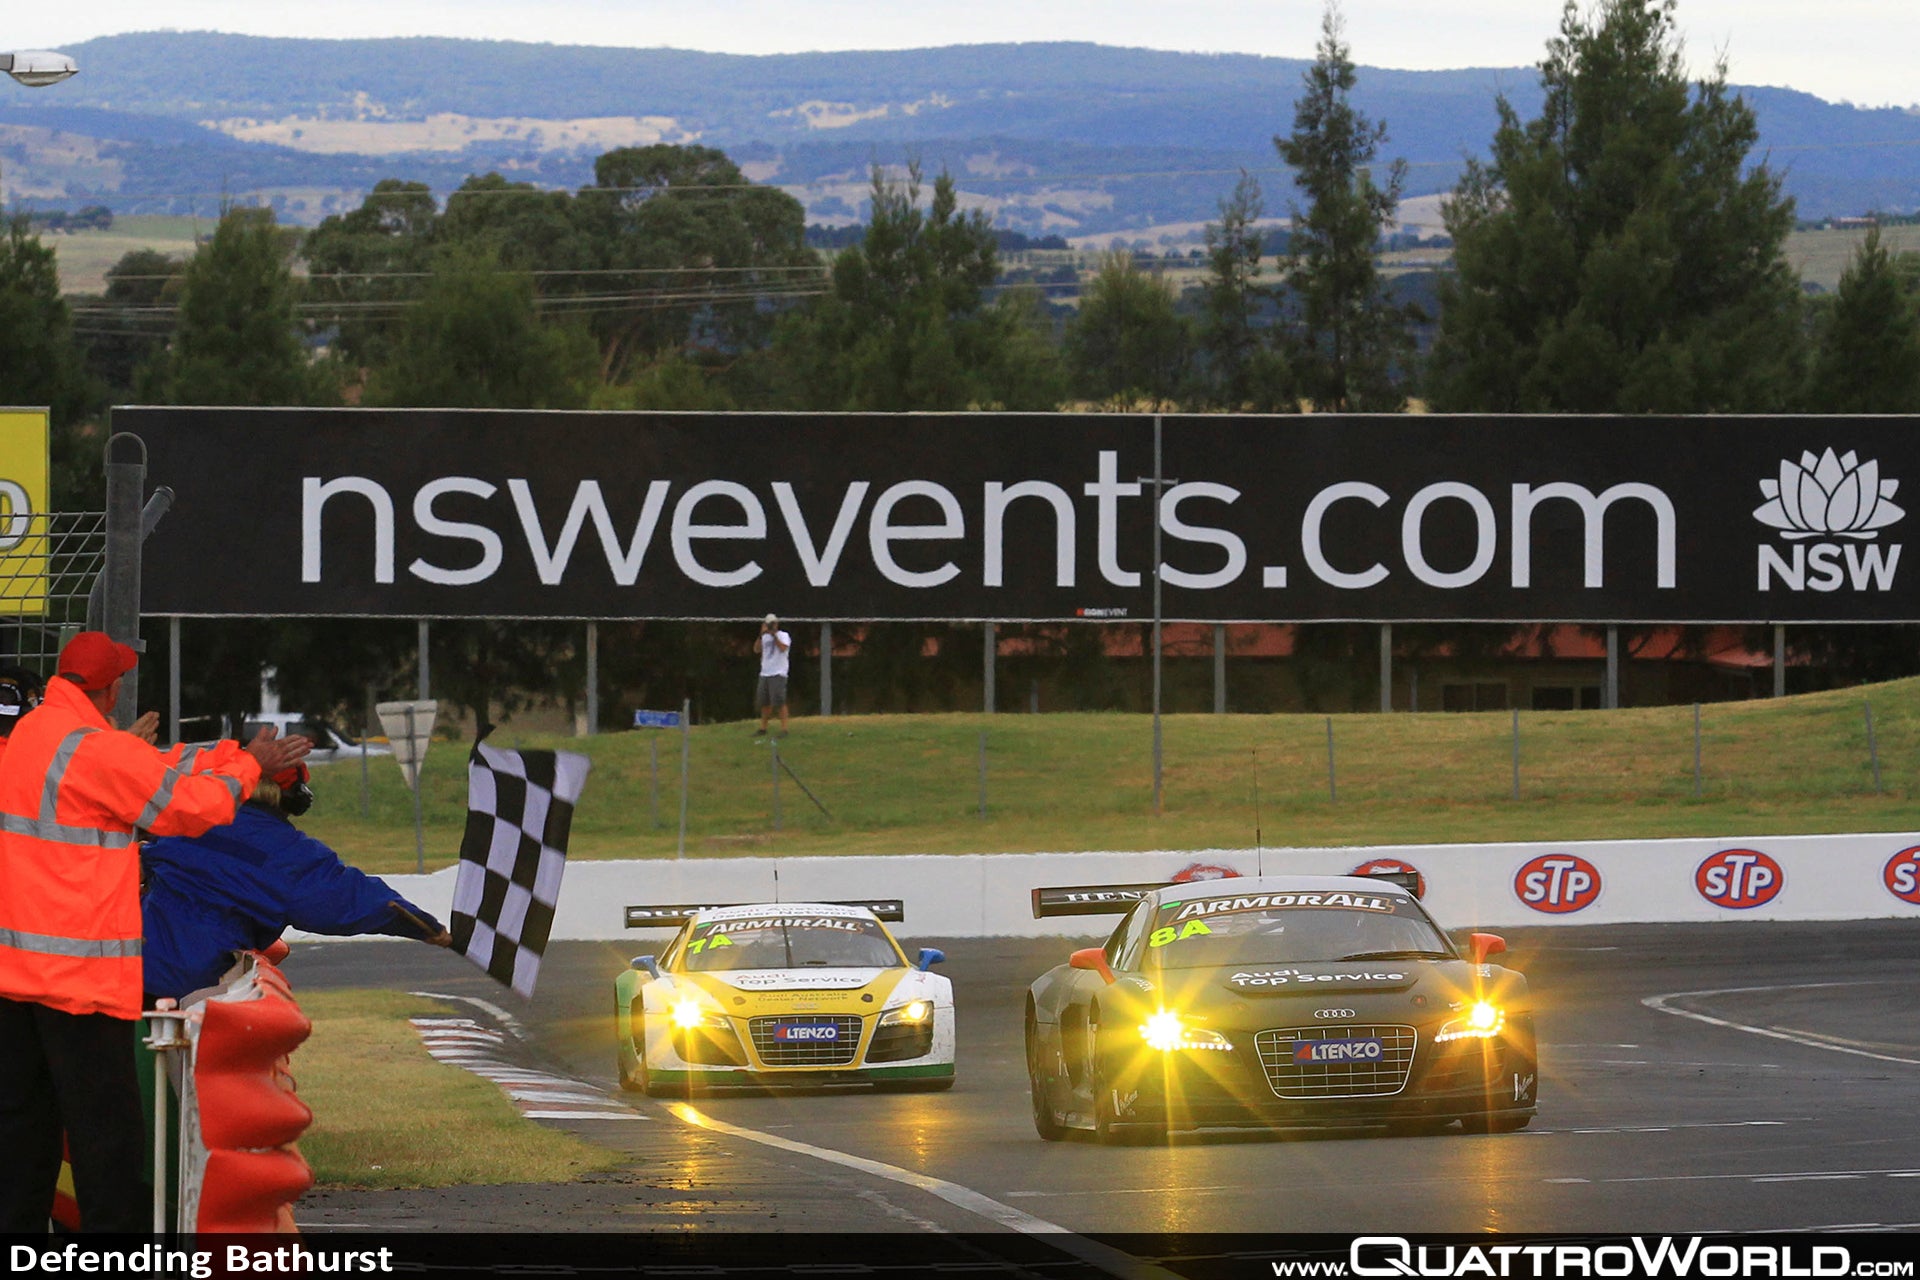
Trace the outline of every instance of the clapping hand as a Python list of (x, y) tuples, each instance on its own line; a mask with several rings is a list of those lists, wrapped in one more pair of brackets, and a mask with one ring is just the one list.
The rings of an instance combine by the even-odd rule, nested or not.
[(277, 737), (277, 728), (265, 725), (244, 749), (258, 761), (263, 777), (270, 777), (281, 772), (305, 758), (313, 748), (312, 741), (302, 736)]

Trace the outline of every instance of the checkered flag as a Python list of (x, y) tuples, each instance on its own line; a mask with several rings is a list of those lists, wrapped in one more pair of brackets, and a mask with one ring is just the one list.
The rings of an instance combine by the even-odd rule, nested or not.
[(452, 948), (523, 996), (531, 998), (560, 890), (572, 815), (592, 764), (586, 756), (569, 752), (504, 750), (476, 743), (469, 762), (469, 815), (462, 844), (452, 906)]

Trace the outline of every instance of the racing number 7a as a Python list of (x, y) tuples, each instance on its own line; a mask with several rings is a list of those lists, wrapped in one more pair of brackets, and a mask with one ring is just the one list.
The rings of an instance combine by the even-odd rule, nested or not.
[(686, 948), (690, 954), (697, 954), (710, 947), (716, 948), (733, 945), (728, 937), (723, 934), (716, 933), (706, 938), (691, 939)]

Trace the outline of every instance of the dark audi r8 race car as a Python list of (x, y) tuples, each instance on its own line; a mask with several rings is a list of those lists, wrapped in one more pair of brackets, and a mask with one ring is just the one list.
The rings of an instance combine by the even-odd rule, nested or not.
[(627, 907), (628, 928), (675, 928), (677, 933), (658, 955), (641, 955), (616, 979), (615, 1022), (618, 1074), (622, 1088), (655, 1096), (683, 1096), (691, 1090), (717, 1086), (868, 1084), (884, 1088), (938, 1090), (950, 1088), (956, 1078), (954, 1005), (950, 980), (929, 971), (945, 957), (938, 949), (922, 948), (912, 964), (882, 922), (902, 920), (899, 900)]
[(1395, 1132), (1434, 1132), (1456, 1121), (1479, 1132), (1524, 1128), (1536, 1111), (1537, 1061), (1529, 988), (1523, 975), (1487, 962), (1506, 945), (1496, 934), (1475, 933), (1464, 956), (1421, 906), (1408, 874), (1374, 877), (1269, 876), (1166, 885), (1089, 886), (1033, 890), (1035, 917), (1126, 913), (1104, 946), (1080, 950), (1031, 985), (1026, 1003), (1026, 1050), (1035, 1128), (1048, 1141), (1082, 1129), (1107, 1142), (1126, 1125), (1165, 1130), (1223, 1126), (1383, 1125)]

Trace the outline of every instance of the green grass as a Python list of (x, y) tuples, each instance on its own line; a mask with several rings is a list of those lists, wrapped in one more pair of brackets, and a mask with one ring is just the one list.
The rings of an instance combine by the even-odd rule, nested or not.
[(54, 248), (62, 291), (69, 294), (103, 294), (106, 272), (127, 253), (137, 249), (151, 249), (183, 259), (194, 253), (196, 235), (211, 235), (218, 218), (159, 215), (118, 216), (109, 230), (44, 235), (43, 242)]
[(457, 1067), (432, 1060), (407, 1018), (448, 1014), (444, 1004), (391, 990), (344, 990), (301, 994), (301, 1007), (314, 1024), (310, 1038), (291, 1057), (300, 1097), (314, 1110), (315, 1120), (299, 1144), (320, 1185), (383, 1189), (484, 1184), (563, 1182), (622, 1163), (621, 1155), (525, 1119), (499, 1087)]
[[(1798, 230), (1789, 235), (1785, 248), (1785, 259), (1805, 283), (1819, 285), (1830, 292), (1835, 290), (1843, 273), (1868, 233), (1863, 229)], [(1920, 252), (1920, 225), (1889, 225), (1881, 228), (1882, 245), (1893, 254)]]
[[(1257, 778), (1260, 842), (1275, 846), (1809, 833), (1920, 828), (1920, 678), (1776, 701), (1711, 704), (1703, 709), (1701, 796), (1694, 795), (1691, 707), (1521, 714), (1522, 793), (1513, 800), (1510, 714), (1334, 715), (1339, 800), (1328, 800), (1325, 716), (1173, 715), (1164, 720), (1163, 814), (1153, 816), (1150, 719), (1118, 714), (876, 716), (796, 720), (781, 756), (834, 815), (829, 821), (783, 776), (781, 830), (772, 824), (770, 751), (743, 722), (702, 726), (691, 732), (688, 856), (1245, 848), (1255, 844)], [(590, 739), (529, 738), (523, 743), (587, 751), (596, 763), (572, 831), (574, 858), (672, 857), (676, 851), (679, 734), (627, 732)], [(360, 866), (385, 873), (414, 869), (411, 805), (392, 760), (369, 760), (370, 818), (360, 818), (360, 764), (352, 761), (316, 769), (317, 806), (301, 825)], [(423, 775), (428, 870), (453, 861), (465, 821), (464, 744), (435, 743)], [(1872, 702), (1884, 789), (1874, 791), (1863, 711)], [(988, 734), (988, 818), (978, 816), (980, 733)], [(649, 744), (659, 745), (659, 825), (652, 820)]]

